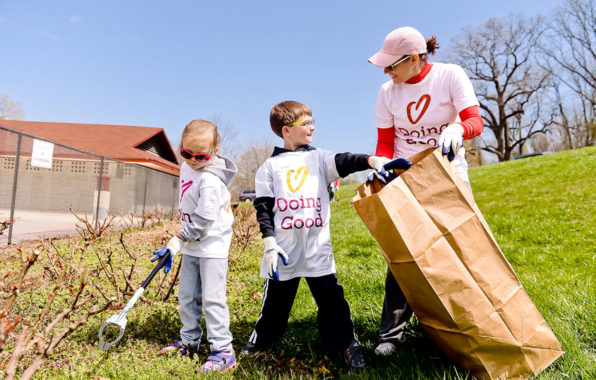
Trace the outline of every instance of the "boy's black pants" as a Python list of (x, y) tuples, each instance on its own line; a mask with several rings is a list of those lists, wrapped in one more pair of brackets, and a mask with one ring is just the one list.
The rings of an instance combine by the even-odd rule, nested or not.
[[(349, 306), (344, 297), (343, 287), (339, 284), (335, 273), (319, 277), (305, 277), (308, 285), (318, 307), (317, 321), (320, 335), (323, 343), (330, 352), (343, 352), (355, 338), (353, 322), (351, 318)], [(265, 280), (261, 309), (255, 328), (248, 341), (263, 349), (272, 344), (280, 338), (286, 330), (289, 316), (300, 281), (300, 277), (283, 281)]]

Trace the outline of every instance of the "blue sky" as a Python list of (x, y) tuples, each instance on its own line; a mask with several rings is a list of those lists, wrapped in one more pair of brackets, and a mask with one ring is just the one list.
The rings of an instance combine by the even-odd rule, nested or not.
[(268, 119), (270, 108), (281, 100), (297, 100), (310, 105), (316, 120), (315, 146), (332, 150), (370, 153), (375, 149), (376, 131), (373, 124), (374, 105), (379, 86), (388, 79), (366, 60), (379, 49), (386, 34), (397, 27), (407, 25), (417, 27), (426, 38), (435, 33), (442, 48), (432, 60), (439, 61), (448, 51), (451, 39), (461, 33), (463, 28), (480, 26), (491, 17), (504, 17), (513, 12), (522, 12), (528, 16), (549, 13), (559, 2), (554, 0), (448, 1), (431, 0), (427, 1), (221, 1), (56, 1), (0, 0), (0, 93), (7, 93), (24, 107), (26, 120), (149, 126), (164, 128), (171, 141), (179, 141), (182, 129), (191, 120), (219, 115), (229, 121), (236, 132), (239, 145), (253, 141), (275, 143), (280, 141), (270, 130)]

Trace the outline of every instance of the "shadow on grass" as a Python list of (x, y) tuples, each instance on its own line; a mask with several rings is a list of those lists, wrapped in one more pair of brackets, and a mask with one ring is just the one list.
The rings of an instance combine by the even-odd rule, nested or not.
[[(310, 377), (317, 378), (368, 378), (372, 379), (403, 378), (443, 378), (466, 379), (468, 375), (443, 354), (426, 333), (414, 317), (408, 325), (396, 353), (387, 357), (375, 356), (374, 351), (377, 342), (378, 322), (367, 319), (358, 319), (354, 321), (367, 365), (366, 369), (358, 373), (349, 372), (342, 353), (328, 353), (321, 342), (315, 312), (306, 317), (300, 320), (291, 320), (285, 333), (280, 340), (263, 353), (255, 356), (247, 357), (240, 354), (241, 347), (246, 344), (254, 326), (254, 320), (242, 320), (231, 323), (230, 329), (234, 338), (233, 343), (243, 373), (249, 377), (258, 377), (262, 374), (274, 378)], [(168, 344), (178, 337), (181, 324), (178, 313), (175, 309), (163, 309), (149, 306), (135, 310), (135, 317), (128, 321), (124, 338), (109, 352), (120, 353), (125, 351), (127, 346), (143, 342), (160, 347)], [(75, 338), (80, 341), (93, 344), (97, 342), (99, 327), (103, 321), (95, 320)], [(209, 347), (205, 334), (203, 334), (201, 349), (203, 356), (207, 354)], [(108, 352), (98, 365), (108, 357)]]
[[(374, 355), (377, 339), (377, 326), (369, 321), (354, 320), (367, 364), (366, 369), (358, 373), (349, 372), (343, 354), (327, 352), (321, 342), (315, 314), (307, 318), (290, 322), (284, 336), (265, 352), (253, 357), (241, 357), (241, 363), (245, 369), (260, 372), (265, 371), (273, 377), (290, 377), (311, 376), (317, 378), (368, 378), (375, 379), (402, 378), (407, 379), (420, 377), (429, 378), (445, 378), (465, 379), (469, 377), (467, 373), (454, 365), (448, 357), (442, 353), (414, 318), (407, 327), (402, 341), (398, 346), (396, 354), (386, 357)], [(236, 343), (240, 334), (234, 334)]]

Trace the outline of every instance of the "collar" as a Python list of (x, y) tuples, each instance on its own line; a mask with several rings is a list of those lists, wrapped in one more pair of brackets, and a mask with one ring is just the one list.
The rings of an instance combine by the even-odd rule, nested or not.
[(428, 74), (430, 71), (432, 67), (432, 63), (426, 63), (419, 74), (409, 79), (406, 83), (413, 84), (421, 82)]
[(310, 151), (317, 149), (309, 145), (302, 145), (294, 150), (278, 147), (276, 146), (272, 154), (272, 157), (285, 153), (289, 152)]

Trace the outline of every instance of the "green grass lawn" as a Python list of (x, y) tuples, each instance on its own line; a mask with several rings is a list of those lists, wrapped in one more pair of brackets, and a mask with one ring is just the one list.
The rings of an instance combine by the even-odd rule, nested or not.
[[(531, 298), (562, 344), (566, 353), (540, 375), (539, 379), (596, 379), (596, 146), (582, 149), (535, 157), (470, 169), (470, 177), (476, 200), (502, 249)], [(332, 237), (339, 279), (351, 308), (357, 334), (365, 349), (368, 369), (358, 374), (346, 373), (342, 356), (325, 354), (316, 329), (316, 306), (305, 282), (301, 283), (286, 334), (268, 353), (256, 358), (239, 357), (240, 366), (227, 378), (347, 378), (386, 379), (393, 378), (464, 379), (470, 376), (449, 360), (435, 345), (413, 317), (396, 355), (380, 358), (373, 355), (383, 298), (386, 265), (375, 242), (350, 204), (356, 186), (341, 187), (339, 201), (332, 204)], [(99, 376), (115, 379), (132, 378), (156, 379), (197, 377), (198, 362), (184, 358), (166, 358), (156, 356), (159, 349), (178, 336), (180, 325), (175, 297), (166, 303), (137, 304), (128, 316), (127, 333), (121, 342), (107, 354), (97, 348), (97, 333), (100, 325), (113, 311), (103, 313), (73, 335), (38, 374), (39, 378), (87, 378)], [(263, 280), (257, 276), (263, 247), (259, 239), (241, 256), (238, 247), (233, 248), (230, 264), (228, 301), (231, 315), (231, 327), (237, 352), (246, 343), (258, 314)], [(204, 361), (209, 352), (205, 337), (199, 360)], [(147, 259), (146, 272), (153, 266)]]

